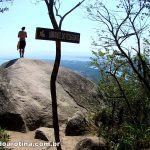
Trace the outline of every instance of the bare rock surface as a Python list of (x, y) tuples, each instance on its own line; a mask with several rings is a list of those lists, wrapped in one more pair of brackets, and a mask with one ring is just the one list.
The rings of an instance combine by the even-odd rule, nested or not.
[[(52, 140), (53, 135), (54, 133), (53, 134), (53, 130), (54, 129), (45, 127), (41, 127), (37, 129), (36, 128), (35, 135), (35, 139), (40, 139), (45, 141), (49, 141)], [(53, 140), (54, 140), (54, 139), (53, 138)]]
[(65, 135), (69, 136), (73, 136), (84, 135), (82, 134), (86, 133), (86, 131), (89, 131), (89, 125), (88, 121), (84, 115), (82, 115), (84, 114), (80, 112), (76, 112), (73, 116), (73, 117), (69, 119), (67, 124), (66, 127), (65, 131)]
[[(53, 65), (48, 62), (38, 60), (24, 59), (20, 59), (12, 60), (4, 64), (0, 68), (0, 126), (7, 129), (12, 130), (26, 132), (30, 130), (34, 130), (41, 126), (46, 127), (52, 127), (52, 110), (51, 106), (50, 83), (50, 77), (52, 70)], [(97, 87), (94, 83), (71, 71), (67, 69), (60, 67), (59, 73), (56, 86), (57, 88), (58, 110), (59, 118), (59, 124), (67, 123), (68, 117), (72, 117), (75, 112), (80, 111), (86, 113), (90, 109), (95, 109), (95, 106), (103, 107), (103, 99), (102, 95), (97, 96)]]
[[(21, 146), (13, 145), (10, 147), (8, 148), (12, 148), (14, 150), (56, 150), (58, 149), (54, 146), (48, 146), (50, 142), (54, 142), (54, 134), (50, 137), (50, 141), (45, 141), (38, 139), (34, 139), (35, 131), (30, 131), (26, 133), (24, 133), (13, 131), (8, 131), (6, 132), (10, 135), (11, 139), (9, 142), (13, 143), (17, 143), (21, 142)], [(79, 147), (76, 145), (80, 145), (77, 143), (82, 143), (80, 142), (85, 140), (83, 139), (91, 139), (93, 141), (97, 142), (104, 143), (104, 141), (101, 137), (100, 139), (97, 137), (89, 135), (79, 136), (65, 136), (63, 128), (60, 128), (60, 137), (62, 148), (64, 150), (76, 150), (74, 149)], [(50, 134), (53, 133), (53, 129), (47, 129), (52, 131), (51, 132)], [(27, 143), (28, 145), (24, 145)], [(33, 145), (31, 146), (27, 146), (29, 145)], [(37, 146), (34, 145), (36, 144)]]

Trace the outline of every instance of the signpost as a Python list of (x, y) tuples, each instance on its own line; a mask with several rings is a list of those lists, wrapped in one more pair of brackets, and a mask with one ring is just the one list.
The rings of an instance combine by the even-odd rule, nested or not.
[[(53, 122), (54, 131), (55, 137), (55, 141), (57, 142), (61, 142), (60, 141), (59, 134), (59, 126), (58, 117), (57, 104), (56, 87), (56, 81), (59, 68), (61, 57), (61, 42), (65, 42), (78, 43), (80, 42), (80, 34), (78, 33), (66, 31), (43, 28), (38, 28), (40, 27), (36, 28), (36, 39), (45, 40), (51, 40), (56, 41), (56, 55), (54, 64), (53, 69), (51, 75), (50, 88), (51, 92), (52, 104)], [(62, 150), (61, 145), (60, 143), (59, 143), (59, 147), (58, 145), (57, 150)]]
[(80, 34), (78, 33), (66, 31), (58, 30), (43, 28), (38, 28), (40, 27), (36, 28), (36, 39), (45, 40), (49, 40), (58, 41), (56, 40), (60, 41), (65, 42), (75, 43), (79, 43), (80, 41)]

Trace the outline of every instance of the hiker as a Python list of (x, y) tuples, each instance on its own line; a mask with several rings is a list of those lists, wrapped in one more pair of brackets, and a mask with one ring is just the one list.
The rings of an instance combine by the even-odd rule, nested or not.
[(20, 58), (24, 57), (24, 53), (26, 44), (26, 40), (25, 40), (27, 37), (27, 32), (25, 32), (25, 26), (24, 28), (23, 26), (21, 31), (19, 31), (18, 35), (19, 41), (17, 47), (18, 50), (19, 48)]

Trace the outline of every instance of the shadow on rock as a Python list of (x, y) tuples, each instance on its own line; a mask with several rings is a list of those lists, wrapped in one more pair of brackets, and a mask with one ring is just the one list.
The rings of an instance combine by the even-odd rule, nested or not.
[(11, 60), (3, 64), (2, 65), (3, 68), (7, 68), (13, 65), (18, 59), (15, 59)]
[(3, 129), (18, 131), (26, 132), (26, 129), (25, 124), (22, 118), (19, 114), (10, 113), (6, 113), (4, 114), (0, 114), (0, 127), (5, 128)]

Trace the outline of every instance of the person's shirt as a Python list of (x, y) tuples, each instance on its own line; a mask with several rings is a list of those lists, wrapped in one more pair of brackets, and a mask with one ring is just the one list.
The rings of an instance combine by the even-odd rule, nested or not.
[(19, 31), (18, 36), (19, 39), (20, 37), (20, 41), (25, 41), (25, 38), (27, 38), (27, 33), (24, 31)]

